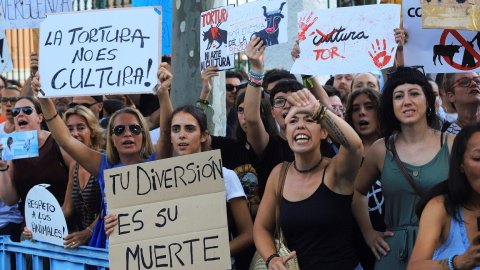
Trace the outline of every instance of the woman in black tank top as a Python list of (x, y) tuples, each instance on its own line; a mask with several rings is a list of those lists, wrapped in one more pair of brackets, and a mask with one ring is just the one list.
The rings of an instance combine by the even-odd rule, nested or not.
[[(301, 269), (362, 269), (354, 252), (351, 235), (353, 217), (351, 207), (353, 192), (353, 182), (360, 166), (363, 149), (361, 140), (356, 133), (346, 122), (324, 107), (306, 88), (287, 97), (292, 107), (285, 119), (288, 143), (295, 155), (294, 164), (287, 169), (282, 193), (282, 185), (279, 164), (272, 172), (267, 183), (265, 194), (261, 203), (254, 227), (254, 240), (260, 255), (267, 261), (269, 269), (286, 269), (285, 263), (296, 254)], [(328, 135), (342, 145), (337, 156), (331, 159), (323, 158), (320, 153), (320, 141)], [(278, 221), (288, 247), (293, 253), (283, 257), (277, 256), (272, 234)]]

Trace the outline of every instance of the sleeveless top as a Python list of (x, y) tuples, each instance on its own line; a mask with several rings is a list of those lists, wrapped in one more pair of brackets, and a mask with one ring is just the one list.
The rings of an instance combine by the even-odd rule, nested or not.
[[(380, 261), (377, 261), (375, 269), (406, 269), (416, 238), (418, 231), (418, 218), (415, 212), (415, 207), (419, 199), (415, 192), (403, 175), (400, 169), (396, 163), (391, 152), (387, 149), (381, 176), (382, 190), (385, 200), (385, 218), (386, 230), (394, 232), (395, 236), (385, 238), (391, 249), (387, 256), (382, 256)], [(441, 148), (432, 160), (423, 165), (417, 166), (402, 162), (405, 168), (422, 194), (424, 194), (435, 185), (448, 178), (449, 164), (450, 155), (447, 142), (449, 133), (445, 133), (445, 141), (442, 134), (440, 142)]]
[(68, 183), (68, 169), (65, 164), (59, 147), (50, 133), (43, 146), (39, 148), (39, 156), (36, 157), (14, 160), (14, 181), (16, 189), (24, 204), (28, 191), (35, 185), (44, 183), (51, 185), (48, 189), (58, 201), (61, 206), (63, 204)]
[(356, 256), (352, 241), (352, 233), (353, 215), (351, 206), (353, 195), (343, 195), (333, 192), (325, 185), (324, 180), (325, 173), (327, 166), (324, 171), (321, 183), (317, 189), (309, 198), (296, 202), (292, 202), (282, 197), (279, 220), (280, 226), (284, 235), (286, 244), (291, 251), (295, 250), (298, 258), (300, 269), (325, 269), (352, 270), (358, 265), (359, 261)]
[(80, 190), (78, 175), (79, 164), (76, 162), (73, 179), (73, 184), (72, 197), (77, 215), (81, 223), (81, 230), (83, 230), (89, 226), (94, 222), (100, 211), (101, 200), (102, 198), (99, 184), (93, 175), (91, 175), (84, 189)]
[[(432, 260), (440, 260), (448, 258), (451, 256), (456, 255), (462, 254), (466, 252), (470, 245), (467, 234), (464, 222), (460, 222), (455, 219), (451, 216), (451, 222), (449, 234), (445, 243), (434, 252)], [(460, 219), (464, 221), (463, 213), (461, 207), (457, 207), (457, 210), (460, 215)], [(476, 267), (475, 270), (480, 270), (480, 267)]]

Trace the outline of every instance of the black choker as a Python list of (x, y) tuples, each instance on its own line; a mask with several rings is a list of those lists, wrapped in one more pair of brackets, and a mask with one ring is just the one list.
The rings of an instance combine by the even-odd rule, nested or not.
[(296, 163), (294, 160), (293, 166), (294, 164), (294, 168), (297, 172), (302, 173), (306, 173), (311, 171), (318, 167), (320, 167), (318, 166), (322, 163), (323, 159), (323, 156), (320, 161), (311, 168), (304, 170), (300, 170), (296, 167)]

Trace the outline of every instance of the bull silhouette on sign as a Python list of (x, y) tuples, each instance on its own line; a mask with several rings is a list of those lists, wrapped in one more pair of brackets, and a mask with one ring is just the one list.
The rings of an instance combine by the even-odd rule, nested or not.
[(463, 46), (459, 45), (453, 45), (453, 42), (452, 45), (434, 45), (433, 49), (434, 53), (433, 60), (435, 66), (437, 57), (439, 61), (442, 66), (443, 64), (441, 61), (441, 57), (444, 56), (449, 58), (451, 66), (453, 63), (453, 57), (455, 53), (459, 53), (459, 48)]
[(267, 27), (260, 31), (253, 33), (250, 39), (254, 36), (259, 37), (263, 40), (266, 46), (275, 45), (279, 43), (278, 40), (279, 30), (278, 26), (284, 15), (281, 13), (284, 5), (287, 3), (283, 2), (279, 9), (272, 11), (267, 13), (265, 5), (264, 7), (263, 5), (265, 19), (267, 23)]
[(203, 33), (203, 41), (207, 41), (208, 39), (208, 44), (206, 50), (210, 49), (214, 41), (215, 41), (220, 44), (217, 46), (219, 47), (223, 44), (227, 44), (227, 36), (228, 32), (225, 30), (220, 29), (219, 27), (220, 23), (215, 26), (216, 27), (211, 26), (211, 28)]

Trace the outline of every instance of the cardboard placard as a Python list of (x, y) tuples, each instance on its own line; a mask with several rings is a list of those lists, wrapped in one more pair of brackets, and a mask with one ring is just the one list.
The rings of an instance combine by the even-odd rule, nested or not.
[(7, 134), (1, 135), (1, 142), (4, 148), (1, 153), (1, 160), (5, 161), (8, 160), (36, 157), (39, 155), (38, 148), (38, 139), (37, 130), (30, 131), (20, 132), (15, 132)]
[(422, 0), (422, 27), (428, 29), (448, 29), (463, 30), (480, 31), (480, 0)]
[(406, 66), (423, 65), (426, 73), (449, 73), (475, 71), (480, 71), (480, 33), (471, 31), (444, 29), (422, 29), (422, 19), (423, 13), (421, 4), (419, 0), (403, 2), (403, 25), (408, 31), (409, 36), (407, 42), (404, 46), (404, 62)]
[(46, 189), (51, 185), (45, 184), (39, 184), (30, 189), (27, 195), (25, 203), (25, 215), (26, 225), (29, 230), (31, 230), (34, 241), (35, 240), (51, 243), (56, 245), (63, 246), (64, 237), (68, 235), (68, 231), (65, 218), (62, 210), (58, 202), (53, 195)]
[(109, 239), (110, 269), (148, 269), (152, 267), (166, 267), (176, 269), (230, 269), (229, 240), (227, 226), (225, 184), (223, 177), (221, 157), (219, 150), (205, 152), (107, 170), (104, 173), (106, 196), (109, 213), (118, 214), (118, 224)]
[[(161, 26), (162, 22), (161, 7), (147, 7), (143, 8), (119, 8), (106, 10), (56, 14), (51, 14), (40, 25), (40, 50), (39, 69), (41, 73), (40, 82), (47, 97), (72, 96), (83, 96), (136, 93), (150, 93), (157, 82), (157, 70), (161, 55)], [(62, 59), (54, 62), (50, 59)]]
[(5, 29), (39, 28), (40, 22), (47, 18), (46, 13), (70, 12), (72, 8), (72, 0), (24, 0), (20, 1), (16, 0), (0, 0), (1, 11), (1, 18)]
[(292, 66), (291, 72), (297, 74), (323, 75), (368, 72), (393, 66), (397, 45), (392, 31), (400, 25), (400, 5), (390, 4), (383, 5), (373, 5), (317, 10), (303, 11), (298, 13), (298, 36), (301, 53)]

